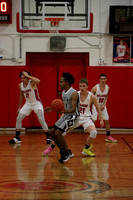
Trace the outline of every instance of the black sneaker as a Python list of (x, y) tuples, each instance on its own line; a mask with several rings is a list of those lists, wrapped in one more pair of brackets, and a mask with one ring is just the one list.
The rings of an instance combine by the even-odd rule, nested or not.
[(51, 144), (52, 143), (52, 139), (51, 138), (47, 138), (47, 144)]
[(8, 142), (11, 144), (21, 144), (21, 139), (19, 138), (14, 138)]
[(72, 154), (71, 150), (69, 150), (62, 153), (61, 151), (61, 158), (59, 160), (60, 163), (63, 163), (67, 161), (73, 157), (74, 157), (74, 154)]

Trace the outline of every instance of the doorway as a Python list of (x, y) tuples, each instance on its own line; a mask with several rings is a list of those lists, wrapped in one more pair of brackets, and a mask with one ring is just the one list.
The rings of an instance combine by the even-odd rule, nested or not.
[[(79, 81), (82, 77), (86, 77), (86, 68), (89, 64), (89, 53), (67, 53), (61, 52), (51, 53), (43, 53), (29, 52), (27, 53), (26, 54), (26, 63), (29, 68), (30, 72), (33, 76), (38, 77), (41, 81), (39, 85), (38, 84), (39, 94), (41, 99), (43, 103), (44, 109), (46, 106), (50, 106), (51, 101), (56, 98), (61, 98), (61, 91), (59, 85), (59, 81), (61, 77), (63, 72), (67, 72), (71, 73), (74, 77), (75, 78), (75, 82), (73, 86), (77, 91), (79, 88)], [(45, 115), (46, 121), (49, 127), (53, 126), (54, 124), (57, 120), (58, 116), (55, 112), (50, 112), (52, 113), (46, 113)], [(29, 125), (31, 127), (40, 127), (40, 123), (36, 120), (36, 116), (33, 112), (30, 116)]]

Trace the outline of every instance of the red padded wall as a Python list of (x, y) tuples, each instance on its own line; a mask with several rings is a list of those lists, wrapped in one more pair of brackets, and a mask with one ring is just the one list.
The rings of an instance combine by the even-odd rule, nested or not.
[[(0, 106), (0, 114), (1, 112), (0, 119), (0, 127), (15, 127), (17, 114), (16, 113), (18, 108), (19, 100), (19, 90), (18, 86), (21, 81), (19, 77), (20, 72), (24, 70), (26, 70), (29, 68), (22, 66), (24, 67), (18, 66), (0, 66), (1, 87), (1, 91)], [(23, 124), (25, 127), (28, 123), (27, 119), (26, 118), (23, 122)]]
[[(40, 68), (33, 67), (29, 69), (29, 67), (21, 66), (0, 66), (1, 88), (0, 109), (1, 113), (0, 118), (0, 127), (15, 127), (17, 112), (19, 100), (19, 92), (18, 85), (21, 81), (19, 77), (20, 72), (24, 70), (29, 70), (35, 75), (41, 79), (40, 85), (38, 85), (39, 89), (41, 95), (42, 100), (45, 106), (49, 105), (49, 103), (53, 98), (58, 96), (57, 91), (57, 73), (56, 69), (51, 65), (54, 63), (51, 63), (47, 70), (38, 66)], [(132, 92), (133, 78), (133, 67), (114, 67), (112, 66), (108, 67), (100, 66), (96, 67), (86, 67), (86, 76), (89, 82), (89, 91), (95, 84), (99, 83), (99, 76), (102, 72), (107, 74), (107, 83), (110, 87), (110, 91), (107, 104), (107, 108), (109, 113), (110, 119), (110, 123), (112, 128), (133, 128), (132, 116), (133, 110), (133, 96)], [(70, 66), (72, 72), (76, 78), (76, 82), (78, 83), (79, 79), (84, 76), (82, 72), (79, 68), (75, 68)], [(23, 122), (23, 127), (29, 127), (31, 122), (30, 123), (29, 118), (25, 118)], [(48, 114), (48, 120), (55, 121), (55, 118), (54, 118)], [(59, 73), (58, 71), (60, 77), (62, 70), (61, 64), (59, 64), (60, 68)], [(37, 121), (34, 117), (32, 122)], [(68, 65), (68, 70), (70, 70), (69, 67)], [(51, 121), (51, 126), (53, 123)]]
[(110, 66), (112, 67), (87, 67), (86, 72), (86, 77), (88, 78), (89, 84), (89, 90), (91, 90), (93, 86), (99, 83), (99, 75), (104, 72), (107, 76), (107, 84), (109, 85), (110, 89), (107, 105), (107, 107), (110, 119), (110, 123), (111, 127), (120, 128), (133, 128), (132, 116), (133, 108), (133, 103), (132, 105), (133, 99), (132, 89), (133, 81), (133, 68), (131, 67), (114, 67)]
[(5, 67), (0, 66), (0, 71), (1, 87), (0, 85), (1, 90), (0, 105), (0, 127), (6, 127), (8, 126), (9, 112), (8, 113), (9, 109), (9, 83), (8, 79), (9, 79), (8, 67), (5, 66)]

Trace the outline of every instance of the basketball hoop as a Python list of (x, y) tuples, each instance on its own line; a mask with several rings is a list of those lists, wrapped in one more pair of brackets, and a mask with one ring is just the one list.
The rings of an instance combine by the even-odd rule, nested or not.
[(59, 28), (60, 24), (59, 26), (60, 21), (64, 21), (64, 18), (45, 18), (45, 21), (50, 21), (50, 27), (49, 31), (50, 35), (55, 35), (59, 34)]

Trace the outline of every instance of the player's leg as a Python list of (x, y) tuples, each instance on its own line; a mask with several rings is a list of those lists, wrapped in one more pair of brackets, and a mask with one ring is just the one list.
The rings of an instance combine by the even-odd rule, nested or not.
[[(53, 142), (51, 145), (46, 147), (46, 149), (42, 152), (42, 156), (47, 156), (52, 152), (55, 147), (55, 145)], [(50, 134), (52, 139), (52, 135), (54, 138), (54, 134), (55, 130), (53, 127), (49, 132), (49, 136)]]
[[(74, 153), (73, 155), (71, 151), (69, 148), (65, 139), (65, 137), (63, 137), (63, 134), (69, 132), (69, 130), (71, 130), (75, 128), (78, 123), (78, 117), (80, 117), (76, 114), (77, 115), (63, 116), (62, 119), (62, 123), (59, 125), (58, 130), (61, 132), (55, 132), (56, 136), (57, 139), (58, 137), (58, 143), (60, 140), (60, 145), (59, 150), (60, 148), (61, 159), (60, 157), (59, 162), (63, 163), (64, 162), (68, 161), (70, 158), (74, 157)], [(62, 132), (62, 134), (59, 133)]]
[(30, 106), (26, 104), (24, 104), (24, 105), (20, 110), (16, 120), (16, 135), (13, 139), (8, 142), (11, 144), (20, 144), (21, 142), (20, 135), (22, 126), (22, 122), (24, 118), (30, 114), (32, 110)]
[(44, 110), (42, 105), (38, 100), (36, 103), (32, 108), (34, 112), (35, 112), (40, 123), (43, 129), (47, 139), (47, 144), (51, 144), (52, 140), (51, 139), (48, 131), (48, 127), (45, 120), (44, 114)]
[(112, 137), (110, 133), (110, 124), (109, 120), (104, 120), (106, 131), (106, 139), (105, 140), (106, 142), (117, 143), (117, 140)]
[(36, 112), (37, 116), (38, 119), (45, 133), (47, 140), (47, 144), (51, 144), (52, 141), (49, 133), (47, 124), (44, 117), (44, 113), (43, 110), (38, 109)]
[(105, 108), (102, 112), (103, 119), (105, 123), (106, 133), (106, 137), (105, 141), (107, 142), (111, 142), (115, 143), (118, 141), (112, 137), (110, 133), (110, 126), (109, 117), (106, 106)]
[[(71, 151), (68, 147), (68, 146), (64, 137), (65, 134), (66, 136), (66, 131), (67, 133), (70, 129), (72, 130), (75, 126), (77, 123), (77, 119), (75, 119), (75, 115), (71, 120), (66, 120), (66, 119), (64, 116), (62, 117), (58, 120), (54, 126), (50, 131), (50, 135), (60, 150), (61, 158), (59, 161), (62, 162), (64, 162), (68, 160), (74, 156), (71, 152)], [(42, 155), (46, 156), (47, 155), (53, 150), (55, 146), (54, 147), (52, 143), (51, 147), (46, 148), (46, 149), (43, 153), (42, 151)], [(68, 125), (71, 124), (71, 127)], [(68, 122), (71, 121), (71, 123)]]
[(22, 127), (22, 120), (27, 116), (25, 115), (24, 114), (19, 112), (19, 113), (16, 120), (16, 133), (15, 137), (11, 140), (8, 142), (11, 144), (21, 144), (20, 134)]
[(91, 119), (89, 118), (84, 118), (84, 120), (82, 124), (83, 127), (85, 132), (89, 133), (89, 137), (88, 135), (85, 146), (83, 149), (82, 154), (87, 155), (91, 157), (94, 157), (95, 155), (92, 151), (92, 145), (97, 135), (97, 131), (95, 126)]
[(76, 116), (72, 115), (68, 116), (65, 115), (63, 116), (55, 123), (54, 127), (56, 130), (55, 132), (51, 134), (52, 137), (55, 143), (58, 147), (60, 151), (61, 159), (60, 157), (59, 162), (61, 162), (62, 163), (67, 161), (74, 156), (68, 146), (64, 136), (63, 137), (63, 133), (68, 131), (71, 128), (75, 126), (76, 120)]

